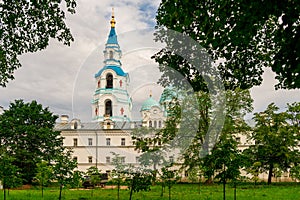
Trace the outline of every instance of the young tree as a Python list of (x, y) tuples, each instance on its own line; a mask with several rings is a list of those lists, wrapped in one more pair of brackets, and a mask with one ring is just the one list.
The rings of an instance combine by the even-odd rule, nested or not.
[[(258, 0), (249, 1), (241, 0), (229, 0), (209, 1), (163, 0), (158, 9), (156, 18), (158, 27), (164, 27), (181, 33), (190, 37), (197, 42), (211, 55), (213, 60), (224, 60), (224, 62), (217, 63), (223, 80), (226, 87), (231, 89), (237, 87), (244, 89), (248, 89), (256, 85), (260, 85), (262, 82), (263, 67), (270, 66), (276, 74), (276, 78), (279, 82), (275, 88), (300, 88), (300, 75), (299, 71), (300, 67), (299, 56), (300, 49), (299, 44), (300, 24), (299, 22), (300, 4), (294, 0), (282, 2), (264, 1)], [(164, 34), (163, 28), (157, 30), (156, 39), (167, 44), (167, 48), (163, 49), (154, 56), (155, 60), (167, 67), (162, 67), (164, 75), (173, 73), (169, 68), (176, 69), (172, 71), (180, 72), (193, 86), (195, 90), (203, 90), (203, 79), (194, 66), (189, 64), (174, 52), (179, 50), (174, 45), (181, 42), (176, 40), (171, 36)], [(185, 49), (185, 45), (177, 46), (183, 51), (188, 51), (192, 48)]]
[[(176, 182), (180, 179), (180, 177), (177, 170), (173, 170), (171, 169), (172, 165), (161, 168), (161, 173), (160, 177), (163, 185), (168, 187), (168, 194), (169, 200), (171, 200), (171, 189)], [(162, 196), (163, 194), (163, 189), (161, 195)]]
[(65, 185), (72, 182), (72, 178), (73, 176), (74, 170), (77, 166), (77, 165), (76, 161), (73, 160), (71, 156), (72, 155), (72, 151), (68, 149), (66, 149), (62, 151), (61, 150), (60, 155), (56, 156), (55, 159), (52, 164), (53, 164), (54, 179), (58, 182), (60, 186), (59, 199), (60, 200), (61, 200), (62, 196), (62, 190)]
[(51, 180), (53, 176), (53, 172), (52, 167), (48, 162), (44, 161), (37, 163), (37, 172), (35, 178), (39, 183), (41, 185), (42, 191), (42, 199), (44, 196), (44, 186), (46, 186)]
[(203, 173), (203, 169), (200, 168), (200, 165), (197, 169), (197, 167), (195, 167), (186, 171), (188, 175), (188, 180), (192, 182), (193, 183), (198, 183), (198, 192), (200, 195), (201, 189), (201, 184)]
[(72, 188), (77, 188), (77, 189), (81, 186), (83, 179), (84, 181), (83, 174), (85, 174), (81, 171), (77, 170), (73, 172), (73, 176), (71, 181), (70, 184)]
[(139, 156), (139, 164), (146, 168), (152, 166), (153, 166), (153, 170), (156, 171), (157, 170), (159, 165), (162, 165), (165, 161), (164, 157), (165, 157), (161, 144), (162, 140), (160, 129), (150, 128), (146, 127), (143, 127), (139, 128), (135, 128), (132, 133), (133, 144), (135, 145), (135, 149), (143, 153)]
[(122, 159), (122, 157), (120, 157), (120, 155), (114, 152), (110, 152), (112, 153), (114, 157), (112, 159), (112, 164), (114, 167), (113, 171), (111, 173), (112, 178), (113, 182), (117, 184), (117, 196), (118, 200), (120, 199), (120, 187), (123, 181), (126, 177), (126, 175), (125, 168), (127, 167), (124, 163)]
[(219, 141), (213, 149), (210, 155), (207, 155), (204, 159), (203, 165), (206, 166), (212, 166), (206, 164), (205, 161), (208, 160), (211, 162), (213, 159), (213, 171), (218, 173), (217, 174), (215, 178), (220, 179), (220, 183), (221, 181), (223, 185), (223, 199), (225, 200), (226, 198), (226, 184), (228, 180), (230, 180), (234, 182), (234, 188), (236, 188), (235, 184), (237, 180), (240, 176), (240, 168), (243, 164), (243, 161), (241, 153), (238, 149), (237, 144), (238, 144), (234, 137), (230, 133), (226, 134), (224, 132), (221, 136)]
[(16, 100), (10, 104), (9, 109), (4, 111), (4, 112), (0, 117), (0, 140), (3, 147), (7, 149), (7, 154), (14, 158), (13, 164), (21, 170), (19, 172), (23, 180), (23, 183), (31, 183), (36, 173), (37, 163), (44, 161), (50, 163), (60, 152), (63, 147), (63, 139), (60, 135), (60, 132), (53, 130), (57, 116), (53, 115), (47, 108), (43, 108), (41, 104), (39, 104), (35, 101), (26, 104), (23, 100)]
[(2, 183), (3, 187), (3, 190), (4, 200), (6, 200), (6, 193), (7, 189), (13, 188), (22, 184), (22, 180), (20, 176), (18, 167), (13, 164), (14, 158), (10, 156), (6, 153), (6, 149), (0, 147), (0, 179)]
[[(89, 176), (89, 180), (91, 184), (93, 187), (94, 188), (99, 184), (100, 184), (101, 179), (100, 174), (100, 172), (98, 168), (94, 166), (92, 166), (89, 168), (88, 169), (86, 174)], [(93, 197), (93, 191), (92, 189), (92, 194), (91, 194)]]
[(145, 191), (149, 191), (152, 183), (153, 178), (153, 174), (151, 171), (147, 170), (139, 171), (138, 169), (137, 171), (129, 173), (128, 174), (129, 177), (126, 179), (130, 181), (129, 185), (130, 187), (130, 196), (129, 200), (133, 199), (132, 198), (133, 192)]
[[(251, 152), (256, 158), (255, 162), (260, 162), (262, 170), (268, 173), (268, 184), (271, 184), (273, 172), (276, 165), (279, 169), (283, 171), (287, 171), (296, 160), (297, 162), (299, 155), (299, 150), (296, 148), (299, 143), (299, 129), (299, 125), (293, 123), (293, 119), (289, 119), (293, 116), (299, 116), (299, 107), (297, 111), (292, 111), (295, 106), (289, 106), (288, 112), (278, 112), (279, 108), (273, 103), (271, 103), (264, 112), (256, 113), (254, 117), (256, 124), (254, 129), (251, 135), (251, 139), (255, 141), (255, 145), (250, 146), (249, 150), (251, 150)], [(299, 106), (299, 102), (298, 104), (293, 104)]]
[[(50, 0), (46, 2), (42, 2), (33, 0), (17, 0), (13, 1), (0, 1), (0, 25), (1, 29), (0, 34), (0, 86), (5, 87), (8, 81), (14, 79), (13, 72), (21, 66), (18, 57), (20, 55), (29, 52), (35, 52), (44, 49), (48, 46), (50, 38), (54, 38), (66, 45), (70, 45), (70, 42), (74, 40), (68, 27), (65, 22), (66, 12), (73, 14), (75, 11), (76, 4), (75, 0), (64, 0), (64, 1)], [(66, 5), (61, 5), (63, 1)]]

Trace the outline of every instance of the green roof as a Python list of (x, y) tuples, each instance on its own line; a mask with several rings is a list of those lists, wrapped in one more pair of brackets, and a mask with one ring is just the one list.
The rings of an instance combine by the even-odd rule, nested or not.
[(152, 98), (152, 96), (150, 96), (147, 100), (143, 102), (141, 109), (141, 111), (148, 110), (149, 110), (154, 106), (160, 107), (160, 105), (157, 101)]

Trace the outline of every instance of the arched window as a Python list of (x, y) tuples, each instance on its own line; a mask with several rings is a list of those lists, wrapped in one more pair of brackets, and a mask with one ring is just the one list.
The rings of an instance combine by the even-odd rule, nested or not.
[(95, 108), (95, 116), (98, 116), (98, 108)]
[(78, 123), (76, 121), (74, 124), (74, 129), (77, 129), (78, 127)]
[(109, 74), (106, 75), (106, 79), (107, 85), (106, 83), (106, 88), (113, 88), (113, 75), (109, 73)]
[(149, 121), (149, 127), (152, 127), (152, 121)]
[(158, 123), (158, 127), (161, 128), (162, 126), (162, 124), (160, 120)]
[(111, 100), (106, 100), (105, 103), (105, 115), (113, 116), (112, 115), (112, 104)]
[(157, 128), (157, 121), (154, 121), (154, 128)]
[(113, 51), (109, 51), (109, 59), (113, 59)]
[(101, 83), (100, 80), (98, 80), (97, 85), (98, 89), (99, 88), (101, 87)]

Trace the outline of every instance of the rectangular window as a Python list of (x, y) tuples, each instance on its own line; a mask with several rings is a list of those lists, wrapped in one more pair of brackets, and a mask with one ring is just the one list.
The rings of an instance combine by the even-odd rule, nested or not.
[(240, 143), (241, 142), (241, 138), (240, 137), (236, 137), (236, 142)]
[(111, 145), (111, 139), (110, 138), (106, 138), (106, 145), (109, 146)]
[(90, 146), (94, 145), (92, 143), (92, 138), (88, 138), (88, 145)]
[(125, 146), (125, 138), (121, 138), (121, 146)]
[(73, 145), (75, 148), (78, 144), (78, 139), (77, 138), (73, 138)]
[(110, 157), (106, 157), (106, 163), (110, 163), (111, 161), (110, 162)]
[(88, 159), (88, 163), (92, 163), (92, 156), (89, 156)]

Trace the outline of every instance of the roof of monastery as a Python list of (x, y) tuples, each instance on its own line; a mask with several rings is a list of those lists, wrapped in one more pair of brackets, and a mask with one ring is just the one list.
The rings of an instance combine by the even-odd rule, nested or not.
[(117, 44), (118, 45), (117, 37), (116, 32), (114, 27), (111, 27), (111, 28), (107, 42), (107, 44)]
[(143, 102), (141, 109), (141, 111), (148, 110), (149, 110), (153, 107), (156, 106), (160, 108), (160, 104), (155, 100), (151, 97), (153, 96), (151, 94), (150, 97), (146, 100)]
[[(98, 122), (82, 122), (84, 123), (79, 123), (77, 130), (97, 130), (103, 129), (102, 125)], [(132, 129), (132, 125), (134, 125), (134, 127), (140, 127), (141, 125), (141, 121), (131, 122), (123, 121), (125, 122), (114, 122), (114, 129), (124, 129), (124, 130), (128, 129)], [(65, 123), (56, 123), (55, 128), (55, 129), (60, 130), (75, 130), (77, 129), (74, 129), (74, 122), (72, 119), (72, 121)]]
[(99, 72), (95, 74), (95, 78), (99, 77), (102, 73), (104, 70), (111, 69), (114, 71), (115, 71), (116, 74), (120, 76), (127, 76), (128, 74), (124, 72), (122, 68), (119, 66), (111, 65), (107, 65), (109, 66), (104, 66), (103, 68), (98, 71)]

